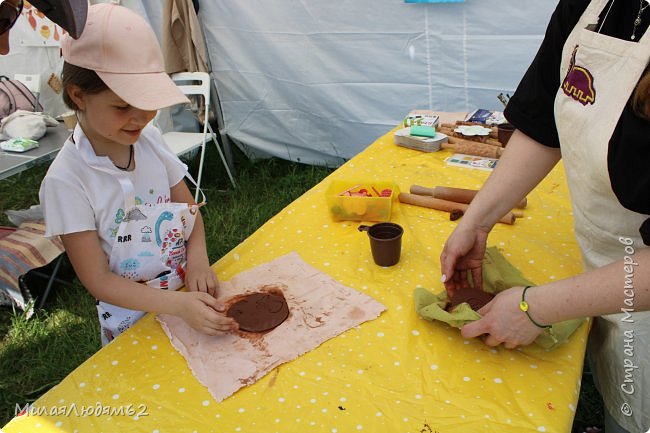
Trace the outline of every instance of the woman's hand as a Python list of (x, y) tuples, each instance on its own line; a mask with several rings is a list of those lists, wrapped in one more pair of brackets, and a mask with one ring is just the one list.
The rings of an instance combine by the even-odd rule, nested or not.
[(194, 291), (195, 292), (177, 292), (181, 301), (177, 307), (176, 315), (180, 317), (193, 328), (198, 331), (208, 335), (216, 335), (233, 331), (238, 330), (238, 324), (231, 318), (226, 316), (223, 305), (216, 300), (213, 296), (207, 293)]
[(487, 238), (489, 231), (479, 228), (472, 228), (466, 229), (459, 225), (452, 233), (446, 242), (440, 257), (441, 269), (443, 275), (442, 280), (450, 297), (454, 295), (455, 291), (464, 288), (468, 288), (467, 271), (471, 272), (474, 288), (482, 290), (482, 262), (485, 254)]
[[(483, 317), (476, 321), (467, 324), (462, 328), (461, 333), (464, 338), (471, 338), (487, 334), (483, 341), (489, 346), (497, 346), (502, 343), (509, 349), (527, 345), (534, 341), (543, 329), (535, 326), (519, 306), (523, 289), (522, 287), (514, 287), (497, 294), (495, 298), (477, 312)], [(531, 291), (527, 292), (527, 298)]]
[(219, 285), (218, 280), (214, 272), (207, 262), (202, 264), (198, 264), (194, 263), (188, 264), (185, 279), (185, 285), (189, 291), (204, 292), (209, 294), (214, 297), (216, 297)]

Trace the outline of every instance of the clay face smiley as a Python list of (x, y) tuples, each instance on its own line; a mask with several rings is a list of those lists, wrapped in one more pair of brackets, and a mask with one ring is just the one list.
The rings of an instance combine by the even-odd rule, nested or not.
[(239, 325), (239, 330), (250, 332), (263, 332), (268, 331), (276, 327), (286, 320), (289, 314), (288, 304), (281, 294), (257, 292), (246, 296), (232, 305), (228, 310), (226, 315), (233, 318)]

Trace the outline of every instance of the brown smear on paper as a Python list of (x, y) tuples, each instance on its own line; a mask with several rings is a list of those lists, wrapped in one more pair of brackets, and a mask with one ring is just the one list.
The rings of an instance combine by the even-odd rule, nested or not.
[(279, 365), (292, 360), (345, 331), (364, 322), (378, 317), (385, 307), (367, 295), (343, 285), (303, 261), (297, 253), (291, 253), (237, 275), (231, 281), (221, 282), (218, 300), (227, 306), (232, 305), (246, 295), (255, 292), (279, 293), (286, 299), (290, 314), (283, 323), (267, 332), (251, 332), (237, 331), (215, 336), (209, 336), (194, 330), (179, 317), (161, 314), (157, 318), (174, 347), (182, 354), (195, 377), (204, 385), (217, 401), (222, 401), (242, 387), (255, 382)]

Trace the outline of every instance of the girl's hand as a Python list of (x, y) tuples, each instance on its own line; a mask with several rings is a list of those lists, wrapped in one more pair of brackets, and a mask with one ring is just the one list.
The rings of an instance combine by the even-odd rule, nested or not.
[(195, 292), (179, 292), (181, 301), (178, 306), (177, 315), (187, 322), (194, 329), (208, 335), (216, 335), (233, 331), (238, 330), (238, 324), (231, 318), (226, 316), (223, 305), (216, 300), (213, 296), (207, 293), (194, 291)]
[(471, 338), (487, 334), (483, 341), (489, 346), (497, 346), (502, 343), (509, 349), (527, 345), (533, 342), (538, 335), (542, 332), (542, 328), (536, 327), (519, 307), (523, 287), (513, 287), (500, 293), (490, 302), (477, 312), (483, 317), (476, 321), (467, 324), (462, 328), (461, 333), (464, 338)]
[(216, 297), (218, 286), (218, 280), (215, 274), (209, 264), (199, 264), (191, 263), (193, 264), (188, 264), (185, 279), (185, 285), (189, 291), (204, 292)]

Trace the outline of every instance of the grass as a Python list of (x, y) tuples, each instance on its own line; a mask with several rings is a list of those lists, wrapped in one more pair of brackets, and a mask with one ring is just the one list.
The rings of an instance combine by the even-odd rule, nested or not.
[[(64, 288), (55, 289), (44, 309), (39, 311), (28, 321), (21, 312), (6, 308), (0, 308), (0, 427), (13, 417), (16, 404), (22, 405), (32, 402), (55, 385), (100, 348), (98, 323), (93, 299), (75, 279), (68, 265), (65, 270), (71, 275), (72, 283)], [(205, 224), (209, 258), (212, 263), (236, 246), (276, 213), (330, 173), (331, 169), (297, 164), (276, 159), (261, 160), (254, 162), (245, 159), (240, 153), (236, 154), (238, 188), (234, 190), (230, 187), (221, 192), (229, 183), (216, 153), (207, 151), (203, 182), (209, 206), (202, 208)], [(24, 209), (38, 202), (38, 188), (47, 168), (47, 164), (33, 167), (19, 175), (0, 181), (0, 209)], [(589, 372), (585, 371), (573, 432), (580, 433), (588, 426), (602, 426), (602, 402), (594, 386)], [(2, 211), (0, 225), (11, 225)], [(190, 167), (192, 173), (196, 173), (196, 167)]]
[(587, 363), (585, 363), (585, 367), (583, 371), (580, 397), (573, 425), (572, 433), (583, 433), (588, 427), (597, 426), (602, 428), (604, 425), (604, 408), (602, 398), (595, 387), (592, 374)]

